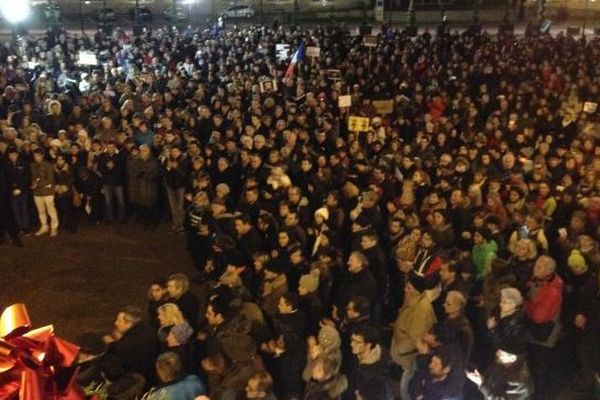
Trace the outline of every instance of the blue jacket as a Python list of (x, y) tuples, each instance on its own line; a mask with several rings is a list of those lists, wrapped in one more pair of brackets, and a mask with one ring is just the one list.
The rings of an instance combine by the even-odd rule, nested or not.
[(205, 387), (198, 376), (194, 375), (189, 375), (181, 379), (170, 383), (153, 388), (144, 398), (148, 400), (190, 400), (200, 395), (205, 395), (206, 393)]

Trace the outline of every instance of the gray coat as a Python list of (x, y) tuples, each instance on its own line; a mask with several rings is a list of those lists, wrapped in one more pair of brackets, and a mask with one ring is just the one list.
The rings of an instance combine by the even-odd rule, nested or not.
[(131, 202), (145, 207), (153, 206), (158, 200), (160, 177), (160, 167), (157, 159), (152, 156), (148, 159), (144, 160), (138, 156), (129, 159), (128, 172), (128, 180), (129, 198)]

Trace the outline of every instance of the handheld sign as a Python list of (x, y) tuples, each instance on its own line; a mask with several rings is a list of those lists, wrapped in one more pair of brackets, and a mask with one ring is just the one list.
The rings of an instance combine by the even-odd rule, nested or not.
[(286, 61), (289, 57), (289, 48), (290, 48), (289, 44), (276, 44), (276, 52), (277, 60), (280, 61)]
[(370, 35), (364, 35), (363, 38), (363, 45), (366, 47), (377, 47), (378, 42), (377, 37), (378, 36)]
[(369, 118), (353, 116), (349, 116), (348, 126), (348, 130), (352, 132), (366, 132), (369, 128)]
[(391, 114), (393, 113), (394, 105), (394, 101), (395, 100), (392, 99), (388, 100), (378, 100), (372, 101), (372, 104), (377, 114)]
[(95, 53), (90, 51), (80, 51), (79, 54), (79, 65), (87, 65), (94, 66), (98, 64), (98, 61)]
[(352, 100), (351, 95), (343, 95), (338, 97), (338, 104), (339, 108), (351, 107)]

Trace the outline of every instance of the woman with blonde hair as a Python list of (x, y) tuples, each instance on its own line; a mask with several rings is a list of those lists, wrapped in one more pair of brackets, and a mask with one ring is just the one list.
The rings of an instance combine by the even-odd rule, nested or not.
[(158, 336), (161, 342), (168, 347), (174, 347), (188, 343), (192, 335), (193, 331), (188, 322), (184, 317), (177, 305), (173, 303), (166, 303), (158, 308), (158, 318), (160, 325), (158, 332)]

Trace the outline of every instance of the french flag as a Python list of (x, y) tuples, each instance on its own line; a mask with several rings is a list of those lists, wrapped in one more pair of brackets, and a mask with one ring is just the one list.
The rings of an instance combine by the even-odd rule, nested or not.
[(296, 64), (304, 59), (305, 55), (305, 48), (304, 43), (303, 41), (295, 52), (287, 69), (285, 74), (285, 78), (289, 79), (293, 77)]

